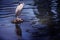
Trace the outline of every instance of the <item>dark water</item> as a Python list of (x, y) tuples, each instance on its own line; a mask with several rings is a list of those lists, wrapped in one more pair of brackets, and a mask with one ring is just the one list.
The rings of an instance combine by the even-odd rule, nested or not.
[[(0, 7), (0, 40), (49, 40), (50, 35), (49, 37), (48, 32), (48, 28), (47, 23), (50, 21), (48, 16), (46, 16), (38, 18), (36, 14), (34, 13), (38, 13), (37, 10), (37, 6), (33, 6), (34, 2), (33, 0), (30, 0), (31, 2), (24, 0), (26, 1), (23, 0), (22, 2), (26, 3), (25, 4), (20, 17), (24, 20), (25, 20), (23, 23), (19, 24), (14, 24), (10, 22), (14, 19), (15, 19), (15, 11), (17, 4), (18, 6), (18, 1), (14, 0), (13, 1), (11, 0), (7, 1), (3, 0), (4, 1), (0, 1), (1, 2)], [(53, 10), (53, 9), (52, 7), (52, 11), (55, 12), (55, 15), (57, 12)], [(55, 18), (57, 17), (57, 15), (52, 16)], [(11, 2), (11, 3), (10, 4), (10, 2)]]

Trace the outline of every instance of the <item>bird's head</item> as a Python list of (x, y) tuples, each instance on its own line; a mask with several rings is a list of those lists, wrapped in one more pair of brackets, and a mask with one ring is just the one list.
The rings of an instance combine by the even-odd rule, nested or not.
[(19, 2), (19, 5), (22, 4), (24, 5), (24, 2)]
[(22, 3), (19, 2), (18, 4), (20, 5)]

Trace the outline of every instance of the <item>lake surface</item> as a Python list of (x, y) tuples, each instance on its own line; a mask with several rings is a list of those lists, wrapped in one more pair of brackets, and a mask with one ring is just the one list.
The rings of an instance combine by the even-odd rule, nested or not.
[[(2, 2), (1, 0), (0, 9), (0, 40), (49, 40), (48, 29), (48, 24), (47, 26), (48, 20), (47, 22), (48, 18), (47, 20), (48, 17), (44, 18), (40, 17), (41, 18), (37, 18), (37, 14), (36, 16), (35, 11), (37, 11), (37, 6), (33, 6), (34, 2), (33, 0), (29, 0), (32, 2), (26, 1), (23, 0), (22, 2), (26, 3), (25, 4), (20, 17), (21, 18), (25, 21), (20, 24), (14, 24), (10, 22), (14, 19), (15, 19), (15, 12), (16, 6), (19, 4), (17, 3), (21, 0), (17, 1), (13, 0), (12, 2), (12, 0), (8, 0), (8, 1), (3, 0)], [(58, 16), (56, 15), (55, 14), (53, 18), (56, 18)], [(53, 11), (54, 13), (54, 10), (52, 10)], [(11, 2), (11, 3), (10, 4), (10, 2)], [(53, 9), (53, 8), (52, 7), (52, 9)], [(56, 13), (57, 12), (55, 12), (55, 13)], [(50, 20), (49, 19), (49, 21), (50, 21)]]

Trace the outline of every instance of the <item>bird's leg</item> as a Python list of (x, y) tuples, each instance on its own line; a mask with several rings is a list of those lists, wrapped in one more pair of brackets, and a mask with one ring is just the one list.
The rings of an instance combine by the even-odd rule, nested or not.
[(18, 17), (20, 16), (16, 16), (16, 21), (24, 21), (20, 18)]

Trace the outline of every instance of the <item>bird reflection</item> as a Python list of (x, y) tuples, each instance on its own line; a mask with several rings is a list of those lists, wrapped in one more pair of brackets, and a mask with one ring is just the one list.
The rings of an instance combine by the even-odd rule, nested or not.
[(20, 26), (17, 24), (15, 24), (16, 28), (16, 33), (18, 37), (18, 40), (20, 40), (22, 35), (22, 32)]

